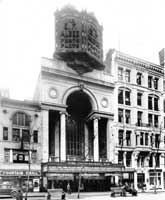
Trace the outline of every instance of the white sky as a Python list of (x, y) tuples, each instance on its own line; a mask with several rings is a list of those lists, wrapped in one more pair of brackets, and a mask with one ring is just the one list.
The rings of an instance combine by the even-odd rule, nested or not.
[(165, 45), (165, 0), (0, 0), (0, 88), (9, 88), (11, 98), (18, 99), (31, 99), (33, 96), (34, 90), (40, 70), (40, 63), (41, 57), (52, 57), (54, 50), (54, 13), (56, 9), (68, 4), (75, 6), (78, 10), (86, 9), (90, 12), (94, 12), (94, 13), (98, 20), (103, 26), (103, 41), (104, 55), (111, 48), (119, 49), (123, 52), (142, 59), (159, 64), (158, 53)]

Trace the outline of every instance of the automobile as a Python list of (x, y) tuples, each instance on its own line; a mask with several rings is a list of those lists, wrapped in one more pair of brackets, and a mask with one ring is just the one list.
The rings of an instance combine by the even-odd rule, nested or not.
[(6, 184), (2, 183), (4, 184), (0, 184), (0, 194), (3, 195), (8, 195), (13, 197), (17, 194), (18, 190), (19, 189), (15, 187), (10, 184)]

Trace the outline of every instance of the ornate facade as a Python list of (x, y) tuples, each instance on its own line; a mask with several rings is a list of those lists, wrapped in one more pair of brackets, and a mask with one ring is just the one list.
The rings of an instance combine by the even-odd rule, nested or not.
[(107, 55), (104, 64), (102, 54), (102, 29), (94, 16), (86, 12), (79, 12), (71, 8), (65, 8), (56, 12), (56, 47), (53, 59), (42, 58), (41, 71), (37, 82), (33, 101), (19, 101), (1, 97), (0, 104), (0, 178), (0, 182), (26, 187), (28, 176), (30, 181), (29, 189), (33, 191), (38, 183), (40, 190), (63, 187), (69, 182), (73, 191), (77, 191), (79, 186), (82, 191), (109, 191), (111, 186), (122, 183), (128, 182), (140, 190), (144, 184), (146, 189), (150, 190), (156, 187), (164, 191), (165, 179), (164, 167), (165, 163), (164, 155), (165, 151), (163, 121), (163, 66), (144, 61), (114, 50), (110, 50)]

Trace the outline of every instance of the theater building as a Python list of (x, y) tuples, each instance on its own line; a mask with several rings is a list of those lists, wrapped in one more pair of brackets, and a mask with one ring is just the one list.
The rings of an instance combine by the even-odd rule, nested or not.
[(128, 182), (140, 191), (142, 183), (146, 184), (147, 191), (151, 189), (156, 185), (159, 189), (164, 190), (165, 180), (164, 168), (165, 164), (164, 128), (161, 126), (163, 118), (163, 66), (154, 64), (125, 54), (115, 50), (109, 51), (103, 63), (102, 35), (103, 29), (93, 14), (83, 11), (78, 11), (71, 7), (65, 7), (55, 12), (55, 50), (53, 58), (42, 58), (41, 69), (32, 101), (20, 101), (0, 96), (0, 182), (7, 184), (20, 185), (25, 188), (29, 179), (29, 189), (34, 191), (65, 187), (69, 181), (72, 191), (77, 191), (79, 186), (82, 191), (109, 191), (111, 186), (121, 183)]

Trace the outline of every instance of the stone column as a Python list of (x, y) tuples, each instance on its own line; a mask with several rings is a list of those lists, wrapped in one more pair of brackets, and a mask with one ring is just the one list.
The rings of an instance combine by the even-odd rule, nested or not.
[(116, 142), (114, 141), (112, 141), (112, 135), (111, 131), (112, 133), (111, 128), (111, 120), (109, 119), (107, 119), (107, 158), (110, 162), (111, 161), (114, 159), (110, 157), (112, 156), (110, 155), (114, 155), (112, 154), (113, 152), (112, 146), (113, 148), (112, 142)]
[(60, 112), (60, 156), (61, 162), (65, 162), (66, 160), (66, 112)]
[(93, 123), (94, 121), (94, 140), (93, 145), (94, 143), (94, 161), (98, 162), (99, 160), (99, 144), (98, 129), (98, 118), (94, 118)]
[(59, 122), (58, 120), (55, 124), (55, 134), (54, 132), (55, 136), (54, 138), (55, 142), (54, 140), (55, 148), (55, 161), (58, 161), (59, 163), (59, 159), (60, 155), (59, 156), (60, 149), (60, 145), (59, 130)]
[(48, 162), (49, 154), (49, 126), (48, 117), (49, 111), (47, 110), (43, 110), (42, 113), (42, 134), (43, 132), (42, 141), (42, 161), (44, 162)]
[(87, 124), (83, 125), (85, 126), (85, 159), (88, 160), (89, 156), (89, 134)]

